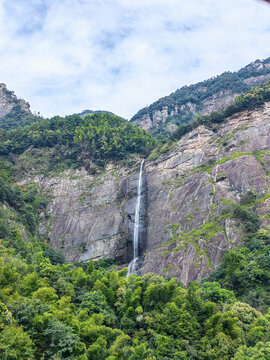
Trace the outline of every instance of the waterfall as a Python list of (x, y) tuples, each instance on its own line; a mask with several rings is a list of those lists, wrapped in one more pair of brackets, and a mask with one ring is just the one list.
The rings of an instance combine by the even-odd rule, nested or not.
[(134, 228), (133, 241), (133, 258), (131, 262), (129, 263), (128, 268), (127, 278), (132, 274), (136, 274), (136, 265), (138, 260), (139, 254), (139, 237), (140, 217), (141, 196), (142, 180), (143, 168), (144, 160), (142, 160), (140, 167), (139, 177), (138, 181), (137, 192), (137, 196), (135, 212)]

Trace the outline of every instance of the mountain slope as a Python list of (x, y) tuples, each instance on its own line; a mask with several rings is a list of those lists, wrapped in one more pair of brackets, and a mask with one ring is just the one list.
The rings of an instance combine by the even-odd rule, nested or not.
[(170, 133), (175, 130), (177, 126), (188, 122), (192, 120), (196, 114), (209, 114), (214, 111), (219, 111), (232, 103), (237, 95), (245, 93), (252, 87), (270, 80), (270, 58), (263, 61), (257, 60), (238, 71), (233, 73), (226, 72), (219, 76), (190, 86), (186, 86), (165, 97), (160, 99), (151, 105), (142, 109), (130, 119), (133, 123), (159, 137), (165, 137)]
[[(141, 218), (142, 222), (140, 244), (140, 254), (145, 253), (141, 269), (142, 273), (152, 272), (168, 276), (175, 276), (185, 284), (192, 280), (200, 280), (214, 270), (219, 264), (225, 251), (241, 243), (247, 231), (256, 231), (259, 225), (263, 228), (268, 226), (269, 219), (267, 215), (269, 204), (269, 154), (270, 136), (269, 132), (270, 102), (261, 100), (261, 92), (266, 86), (250, 93), (236, 103), (241, 105), (247, 99), (255, 99), (256, 108), (237, 112), (220, 124), (200, 125), (180, 139), (165, 148), (165, 152), (154, 158), (150, 156), (145, 162), (142, 194), (144, 207)], [(79, 163), (76, 170), (71, 169), (60, 172), (44, 172), (44, 168), (39, 166), (41, 150), (46, 163), (48, 147), (36, 149), (31, 148), (12, 157), (14, 173), (20, 176), (20, 186), (35, 182), (48, 192), (50, 200), (41, 224), (40, 231), (50, 239), (50, 244), (57, 249), (62, 249), (69, 261), (82, 261), (112, 257), (120, 264), (125, 264), (132, 258), (132, 244), (139, 164), (140, 160), (138, 154), (132, 153), (121, 161), (111, 158), (100, 167), (94, 164), (88, 156), (88, 163)], [(255, 200), (237, 210), (237, 203), (250, 192)], [(248, 218), (243, 220), (242, 215)]]
[[(174, 143), (171, 139), (165, 144), (158, 145), (145, 161), (142, 194), (141, 228), (139, 249), (140, 255), (146, 254), (141, 260), (141, 273), (152, 271), (169, 276), (177, 276), (185, 285), (191, 280), (201, 280), (217, 267), (225, 251), (243, 241), (242, 232), (257, 231), (259, 225), (268, 226), (268, 217), (259, 211), (263, 205), (267, 211), (269, 180), (269, 121), (270, 93), (269, 82), (240, 97), (222, 112), (200, 117), (183, 133), (177, 131)], [(106, 113), (83, 117), (75, 115), (64, 118), (57, 117), (3, 133), (0, 144), (0, 155), (8, 164), (14, 180), (22, 187), (35, 183), (46, 192), (49, 202), (43, 214), (39, 229), (43, 237), (48, 239), (52, 246), (63, 251), (69, 261), (82, 261), (112, 257), (122, 266), (132, 258), (132, 244), (139, 164), (142, 157), (146, 157), (157, 143), (151, 135), (122, 119)], [(249, 193), (259, 202), (237, 210), (237, 203)]]

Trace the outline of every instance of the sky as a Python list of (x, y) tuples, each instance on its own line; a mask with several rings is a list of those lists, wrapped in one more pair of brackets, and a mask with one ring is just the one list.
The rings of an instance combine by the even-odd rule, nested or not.
[(257, 59), (264, 59), (270, 56), (270, 4), (255, 0), (63, 0), (0, 0), (0, 81), (6, 84), (8, 88), (30, 103), (32, 111), (40, 112), (42, 116), (65, 115), (80, 112), (85, 109), (98, 110), (107, 110), (128, 119), (140, 109), (183, 86), (198, 82), (228, 71), (235, 71)]

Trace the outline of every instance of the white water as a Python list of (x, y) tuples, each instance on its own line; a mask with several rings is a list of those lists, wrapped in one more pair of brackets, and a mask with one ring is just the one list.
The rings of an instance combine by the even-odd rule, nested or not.
[(133, 260), (129, 263), (128, 268), (127, 278), (132, 274), (136, 274), (136, 265), (138, 260), (139, 254), (139, 236), (140, 216), (141, 195), (142, 180), (143, 168), (144, 161), (143, 159), (140, 166), (140, 170), (137, 189), (137, 198), (135, 212), (134, 228), (133, 243)]

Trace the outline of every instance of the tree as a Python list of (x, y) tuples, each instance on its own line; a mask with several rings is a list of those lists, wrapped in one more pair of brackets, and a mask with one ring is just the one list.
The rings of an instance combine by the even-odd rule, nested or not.
[(2, 360), (30, 360), (34, 359), (35, 350), (34, 345), (28, 334), (24, 332), (22, 327), (18, 327), (14, 325), (9, 326), (5, 327), (1, 334), (0, 341), (0, 356)]
[(240, 347), (234, 357), (233, 360), (266, 360), (270, 359), (270, 342), (264, 343), (261, 342), (257, 343), (255, 347), (248, 347), (245, 345)]

